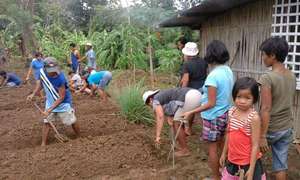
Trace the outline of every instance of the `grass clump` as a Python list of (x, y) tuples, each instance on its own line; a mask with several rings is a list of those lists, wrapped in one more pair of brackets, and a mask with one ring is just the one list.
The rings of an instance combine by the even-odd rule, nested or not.
[(143, 83), (139, 83), (134, 85), (130, 85), (122, 89), (120, 94), (118, 98), (117, 99), (121, 109), (121, 114), (130, 122), (140, 124), (153, 125), (154, 121), (153, 120), (153, 116), (149, 109), (150, 108), (147, 108), (142, 99), (142, 95), (144, 91), (144, 89), (141, 84)]

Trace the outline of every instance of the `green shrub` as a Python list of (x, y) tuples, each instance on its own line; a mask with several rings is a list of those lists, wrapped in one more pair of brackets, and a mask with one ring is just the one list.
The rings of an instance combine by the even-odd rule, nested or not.
[(162, 72), (177, 72), (179, 68), (181, 61), (181, 52), (174, 48), (166, 48), (162, 49), (155, 51), (155, 57), (158, 59), (159, 67), (156, 69)]
[(122, 89), (120, 94), (117, 100), (121, 108), (121, 114), (130, 122), (140, 124), (140, 123), (148, 125), (153, 125), (154, 121), (153, 120), (153, 116), (152, 114), (143, 102), (142, 98), (142, 94), (144, 90), (144, 88), (142, 88), (141, 83), (137, 83), (139, 84), (128, 86)]

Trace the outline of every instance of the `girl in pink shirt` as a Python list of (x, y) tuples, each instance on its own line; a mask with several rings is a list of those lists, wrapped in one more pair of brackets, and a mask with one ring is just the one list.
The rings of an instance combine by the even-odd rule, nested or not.
[(253, 106), (258, 101), (259, 95), (259, 90), (257, 82), (253, 78), (245, 77), (237, 80), (233, 88), (232, 95), (235, 105), (230, 109), (228, 114), (229, 118), (226, 135), (224, 147), (220, 160), (220, 164), (223, 168), (225, 166), (222, 173), (222, 180), (239, 180), (240, 175), (243, 170), (247, 179), (248, 180), (262, 180), (266, 179), (260, 158), (261, 158), (261, 154), (259, 150), (260, 128), (261, 124), (259, 115), (255, 110)]

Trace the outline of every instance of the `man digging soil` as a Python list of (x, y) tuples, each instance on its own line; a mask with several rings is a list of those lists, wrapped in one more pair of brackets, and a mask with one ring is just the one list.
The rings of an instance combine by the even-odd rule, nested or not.
[(77, 124), (76, 119), (72, 105), (72, 99), (70, 90), (66, 79), (63, 73), (60, 72), (56, 59), (52, 57), (45, 58), (45, 64), (44, 69), (41, 69), (40, 76), (41, 82), (33, 93), (27, 97), (27, 100), (30, 100), (42, 90), (43, 87), (46, 95), (46, 99), (45, 110), (43, 114), (45, 118), (43, 127), (42, 142), (41, 146), (46, 146), (48, 136), (51, 126), (49, 122), (56, 121), (54, 120), (59, 119), (66, 125), (71, 125), (73, 129), (77, 136), (80, 134), (78, 122)]

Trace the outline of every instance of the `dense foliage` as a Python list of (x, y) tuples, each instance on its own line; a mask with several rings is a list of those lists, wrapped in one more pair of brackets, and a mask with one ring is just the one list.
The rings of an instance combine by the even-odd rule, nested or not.
[[(125, 8), (121, 6), (123, 1), (117, 0), (0, 0), (0, 48), (8, 47), (14, 55), (21, 56), (23, 60), (28, 58), (32, 51), (41, 51), (46, 56), (52, 56), (58, 59), (61, 64), (64, 68), (70, 57), (70, 52), (69, 47), (70, 43), (75, 43), (83, 56), (85, 52), (84, 45), (87, 41), (93, 44), (93, 48), (96, 54), (96, 59), (98, 66), (102, 69), (128, 69), (132, 70), (141, 69), (146, 71), (150, 71), (150, 59), (152, 59), (155, 70), (166, 72), (176, 72), (181, 62), (181, 52), (176, 49), (176, 40), (182, 36), (192, 37), (192, 32), (185, 29), (162, 29), (158, 27), (159, 22), (176, 15), (178, 9), (184, 9), (202, 0), (191, 0), (187, 1), (175, 0), (157, 0), (125, 1), (131, 2), (131, 6)], [(142, 93), (144, 90), (140, 84), (133, 85), (123, 89), (118, 99), (122, 113), (130, 122), (152, 124), (152, 115), (144, 105), (141, 99)]]
[[(42, 50), (45, 55), (57, 57), (62, 64), (66, 63), (69, 56), (69, 44), (72, 42), (76, 43), (82, 54), (84, 54), (84, 43), (91, 42), (94, 46), (97, 58), (97, 64), (101, 67), (107, 69), (138, 69), (149, 70), (149, 65), (150, 51), (152, 54), (157, 70), (169, 72), (171, 71), (175, 72), (180, 60), (180, 53), (176, 49), (175, 42), (177, 38), (181, 36), (182, 29), (157, 29), (158, 23), (167, 18), (175, 15), (176, 11), (175, 4), (179, 7), (178, 3), (185, 6), (187, 2), (169, 0), (165, 1), (157, 0), (143, 0), (138, 2), (134, 5), (127, 8), (120, 6), (122, 1), (114, 0), (43, 0), (38, 1), (32, 0), (2, 0), (0, 5), (4, 5), (8, 8), (0, 8), (1, 13), (0, 18), (0, 47), (8, 47), (16, 54), (26, 56), (35, 50)], [(195, 3), (196, 1), (188, 1)]]

